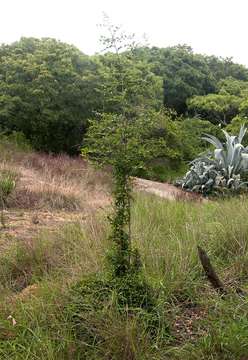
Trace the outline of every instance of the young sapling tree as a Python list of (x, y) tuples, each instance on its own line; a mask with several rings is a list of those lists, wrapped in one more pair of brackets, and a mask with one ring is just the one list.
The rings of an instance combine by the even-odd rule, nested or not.
[(121, 31), (121, 28), (110, 24), (108, 18), (105, 27), (110, 35), (102, 37), (102, 42), (107, 50), (114, 50), (115, 56), (113, 59), (112, 68), (113, 80), (111, 83), (116, 85), (108, 92), (113, 94), (113, 102), (117, 99), (118, 107), (118, 113), (103, 113), (97, 114), (95, 119), (90, 121), (90, 126), (84, 143), (83, 154), (100, 165), (111, 165), (114, 183), (113, 197), (114, 199), (114, 211), (110, 219), (112, 229), (111, 238), (113, 242), (113, 247), (111, 255), (109, 257), (114, 276), (124, 276), (137, 270), (140, 264), (138, 251), (132, 248), (131, 235), (131, 208), (132, 176), (137, 173), (137, 169), (144, 168), (148, 160), (154, 158), (166, 146), (163, 138), (151, 136), (161, 127), (158, 120), (148, 110), (144, 111), (142, 103), (133, 105), (130, 109), (130, 96), (135, 93), (136, 89), (142, 86), (146, 86), (141, 78), (133, 71), (130, 60), (135, 45), (132, 36), (128, 36)]

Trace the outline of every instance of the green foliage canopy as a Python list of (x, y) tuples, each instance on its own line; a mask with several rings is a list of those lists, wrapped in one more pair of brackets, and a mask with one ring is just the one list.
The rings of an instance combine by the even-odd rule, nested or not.
[(209, 94), (205, 96), (195, 96), (188, 101), (188, 109), (192, 111), (195, 116), (212, 121), (213, 123), (217, 124), (221, 123), (221, 124), (225, 125), (230, 122), (232, 118), (238, 114), (241, 101), (239, 97), (233, 95), (227, 94)]
[(177, 127), (164, 111), (157, 112), (153, 111), (144, 111), (139, 113), (135, 119), (129, 119), (122, 115), (114, 114), (99, 114), (97, 119), (91, 120), (88, 132), (84, 142), (84, 153), (88, 155), (91, 160), (101, 165), (108, 165), (115, 166), (121, 163), (125, 168), (128, 176), (136, 175), (137, 171), (145, 168), (149, 160), (159, 156), (164, 156), (172, 159), (176, 159), (181, 156), (179, 132), (177, 132)]
[(36, 149), (55, 152), (65, 151), (71, 153), (76, 152), (76, 146), (80, 144), (82, 135), (86, 131), (87, 119), (97, 107), (97, 101), (98, 97), (95, 88), (96, 75), (94, 75), (98, 70), (97, 64), (81, 53), (74, 47), (52, 39), (43, 39), (23, 38), (18, 42), (8, 45), (1, 45), (0, 50), (0, 122), (3, 128), (12, 131), (22, 131)]
[(163, 100), (166, 107), (172, 108), (180, 114), (185, 114), (187, 111), (187, 100), (194, 96), (202, 96), (211, 93), (216, 93), (218, 90), (218, 82), (223, 79), (230, 78), (242, 81), (248, 81), (248, 70), (243, 66), (235, 63), (229, 58), (225, 59), (193, 53), (192, 48), (186, 45), (179, 45), (162, 49), (157, 47), (136, 49), (137, 56), (151, 64), (153, 72), (163, 79)]
[(187, 100), (188, 109), (191, 114), (196, 117), (206, 119), (216, 124), (221, 123), (222, 125), (226, 125), (230, 123), (238, 114), (244, 117), (248, 114), (247, 108), (248, 88), (248, 81), (237, 80), (231, 77), (225, 79), (218, 82), (218, 94), (208, 94), (204, 96), (195, 96)]
[[(10, 132), (21, 131), (36, 149), (49, 152), (66, 152), (72, 154), (78, 152), (88, 128), (88, 119), (93, 117), (98, 113), (113, 113), (119, 115), (123, 114), (129, 118), (135, 118), (139, 112), (159, 110), (163, 104), (186, 116), (197, 116), (201, 119), (215, 123), (229, 123), (238, 115), (243, 118), (247, 117), (248, 72), (246, 68), (235, 63), (230, 59), (223, 59), (195, 54), (189, 46), (181, 45), (165, 48), (135, 46), (128, 38), (123, 38), (122, 45), (113, 44), (113, 35), (105, 44), (105, 52), (91, 57), (85, 55), (73, 46), (51, 39), (24, 38), (10, 45), (0, 45), (0, 130)], [(112, 36), (118, 29), (113, 28)]]

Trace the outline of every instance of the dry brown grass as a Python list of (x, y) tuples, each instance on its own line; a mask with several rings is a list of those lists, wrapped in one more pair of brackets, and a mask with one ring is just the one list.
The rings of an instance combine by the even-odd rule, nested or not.
[(62, 155), (54, 156), (45, 154), (31, 153), (26, 153), (22, 158), (18, 157), (9, 162), (4, 162), (2, 166), (19, 174), (20, 181), (19, 181), (15, 192), (10, 198), (7, 206), (22, 209), (40, 209), (72, 211), (85, 210), (103, 206), (109, 202), (110, 178), (108, 174), (96, 170), (79, 157), (75, 158), (71, 158), (66, 155)]
[(16, 187), (12, 194), (8, 197), (4, 210), (1, 214), (2, 226), (0, 223), (0, 243), (1, 251), (5, 251), (13, 243), (18, 239), (28, 243), (33, 239), (42, 231), (56, 232), (58, 229), (62, 229), (66, 223), (70, 224), (92, 216), (99, 209), (104, 208), (111, 203), (111, 195), (110, 197), (111, 184), (110, 177), (107, 172), (102, 172), (94, 168), (80, 157), (76, 157), (72, 158), (66, 155), (60, 155), (54, 156), (46, 154), (35, 153), (30, 151), (23, 151), (13, 146), (2, 146), (0, 138), (0, 171), (7, 171), (16, 174)]

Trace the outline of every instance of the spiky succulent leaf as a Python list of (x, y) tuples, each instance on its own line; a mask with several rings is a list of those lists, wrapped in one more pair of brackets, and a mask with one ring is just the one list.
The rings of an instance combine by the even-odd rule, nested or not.
[(242, 153), (241, 156), (242, 160), (241, 161), (241, 166), (244, 170), (244, 172), (247, 172), (248, 170), (248, 153)]
[(242, 143), (244, 137), (247, 131), (247, 129), (244, 124), (242, 124), (239, 132), (238, 138), (238, 142), (241, 143)]
[(203, 134), (206, 135), (201, 138), (204, 140), (205, 140), (216, 147), (217, 148), (223, 149), (223, 146), (219, 139), (212, 135), (207, 134)]
[(227, 162), (226, 155), (223, 149), (222, 149), (219, 148), (214, 150), (214, 156), (216, 161), (219, 162), (220, 166), (223, 168), (225, 168), (227, 166)]

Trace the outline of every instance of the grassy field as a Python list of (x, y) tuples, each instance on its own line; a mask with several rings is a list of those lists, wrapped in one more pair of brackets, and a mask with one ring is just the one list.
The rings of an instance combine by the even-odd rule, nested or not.
[[(166, 331), (149, 334), (139, 320), (139, 312), (119, 312), (114, 300), (106, 304), (103, 311), (81, 314), (82, 336), (76, 336), (74, 324), (68, 310), (71, 300), (71, 287), (79, 280), (86, 278), (95, 273), (101, 274), (105, 267), (105, 254), (110, 245), (108, 240), (109, 226), (106, 217), (110, 210), (109, 177), (86, 167), (78, 159), (54, 158), (25, 151), (13, 154), (14, 149), (10, 147), (2, 153), (1, 169), (15, 171), (19, 176), (16, 188), (5, 207), (3, 214), (5, 220), (0, 232), (1, 247), (0, 260), (0, 358), (21, 360), (28, 359), (50, 360), (75, 359), (157, 360), (174, 359), (182, 360), (217, 359), (244, 360), (248, 358), (248, 295), (241, 297), (234, 290), (239, 287), (248, 292), (248, 223), (246, 219), (248, 211), (248, 199), (244, 197), (233, 199), (203, 203), (179, 201), (171, 202), (141, 193), (135, 194), (132, 212), (132, 232), (134, 245), (140, 249), (143, 265), (143, 270), (149, 283), (156, 293), (159, 322)], [(229, 292), (227, 296), (222, 297), (212, 289), (204, 275), (197, 254), (197, 245), (201, 245), (207, 252), (216, 270)], [(88, 339), (84, 333), (91, 334)]]

